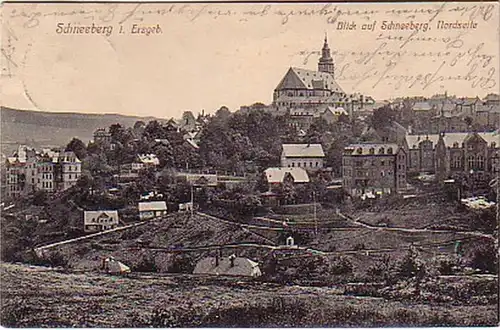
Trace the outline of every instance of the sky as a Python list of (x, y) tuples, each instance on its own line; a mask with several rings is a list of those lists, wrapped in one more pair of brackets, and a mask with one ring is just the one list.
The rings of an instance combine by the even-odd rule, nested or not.
[[(499, 92), (499, 3), (461, 3), (432, 3), (394, 4), (390, 3), (334, 4), (196, 4), (184, 3), (140, 4), (4, 4), (2, 28), (2, 105), (15, 108), (58, 112), (113, 113), (164, 118), (179, 117), (184, 110), (213, 112), (225, 104), (231, 111), (256, 102), (271, 103), (274, 90), (290, 66), (315, 70), (326, 33), (336, 66), (335, 78), (347, 93), (360, 93), (382, 100), (403, 96), (430, 96), (437, 93), (475, 97)], [(59, 33), (58, 26), (67, 27), (112, 27), (112, 33), (77, 34)], [(141, 26), (158, 32), (148, 35), (135, 33)]]

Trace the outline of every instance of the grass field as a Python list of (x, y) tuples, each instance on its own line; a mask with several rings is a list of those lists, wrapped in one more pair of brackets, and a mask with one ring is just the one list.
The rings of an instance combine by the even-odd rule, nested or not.
[(284, 286), (254, 282), (183, 276), (144, 275), (140, 278), (124, 278), (95, 273), (67, 274), (44, 268), (10, 264), (1, 264), (2, 325), (21, 327), (180, 327), (202, 326), (207, 327), (260, 327), (351, 326), (455, 326), (497, 325), (497, 305), (478, 305), (458, 306), (451, 303), (418, 303), (391, 301), (380, 298), (352, 296), (343, 295), (341, 287), (322, 287)]

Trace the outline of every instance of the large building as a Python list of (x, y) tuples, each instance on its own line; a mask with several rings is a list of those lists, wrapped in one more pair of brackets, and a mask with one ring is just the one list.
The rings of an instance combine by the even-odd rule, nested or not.
[(500, 135), (498, 131), (492, 132), (446, 133), (425, 135), (408, 135), (406, 138), (406, 143), (405, 147), (408, 151), (408, 172), (423, 172), (434, 173), (442, 178), (446, 178), (451, 174), (457, 172), (478, 173), (482, 172), (493, 173), (499, 170), (500, 142)]
[(365, 144), (352, 144), (345, 148), (343, 158), (343, 184), (344, 190), (352, 196), (359, 196), (369, 192), (377, 195), (397, 193), (402, 190), (406, 189), (406, 151), (396, 144), (388, 143), (367, 143)]
[(39, 152), (34, 149), (24, 146), (20, 146), (12, 157), (8, 157), (6, 161), (6, 195), (9, 197), (18, 197), (25, 194), (39, 190), (49, 192), (53, 192), (68, 189), (76, 184), (81, 175), (81, 162), (73, 152), (61, 152), (45, 149)]
[(311, 111), (323, 111), (328, 107), (341, 108), (351, 114), (353, 110), (361, 109), (372, 98), (367, 98), (357, 93), (351, 94), (346, 93), (339, 84), (335, 81), (335, 67), (326, 36), (321, 53), (322, 53), (318, 63), (318, 71), (290, 67), (274, 91), (273, 98), (273, 108), (280, 113), (288, 113), (293, 109), (303, 109), (304, 112)]
[(283, 144), (282, 147), (283, 150), (281, 156), (281, 167), (284, 168), (295, 167), (302, 168), (308, 170), (317, 170), (323, 168), (323, 164), (325, 155), (322, 148), (321, 144)]

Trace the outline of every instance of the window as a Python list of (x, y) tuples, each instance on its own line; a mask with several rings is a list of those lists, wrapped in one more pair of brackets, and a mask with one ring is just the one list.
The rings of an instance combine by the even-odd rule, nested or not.
[(319, 162), (316, 162), (316, 167), (319, 167)]
[(382, 146), (379, 150), (379, 154), (384, 154), (385, 152), (385, 150)]
[(469, 156), (468, 159), (468, 167), (470, 168), (474, 168), (475, 162), (474, 156)]
[(376, 153), (375, 152), (375, 150), (373, 147), (369, 149), (369, 153), (372, 154)]
[(293, 161), (291, 164), (291, 167), (295, 167), (295, 163)]
[(384, 166), (385, 165), (385, 161), (383, 160), (381, 160), (381, 166)]
[(393, 149), (392, 148), (388, 148), (387, 152), (388, 154), (392, 154), (393, 153)]
[(480, 155), (477, 158), (477, 166), (479, 170), (484, 170), (484, 157)]
[(356, 152), (359, 154), (362, 154), (362, 149), (363, 148), (359, 147)]
[(310, 166), (312, 169), (313, 166), (313, 162), (310, 162)]

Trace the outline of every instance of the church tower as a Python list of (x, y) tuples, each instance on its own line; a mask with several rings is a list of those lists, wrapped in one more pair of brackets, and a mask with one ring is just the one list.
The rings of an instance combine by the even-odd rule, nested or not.
[(334, 73), (334, 64), (333, 59), (331, 56), (330, 49), (328, 45), (326, 33), (325, 35), (324, 44), (322, 50), (322, 55), (319, 60), (318, 65), (318, 71), (320, 72), (324, 72), (332, 74), (333, 77)]

